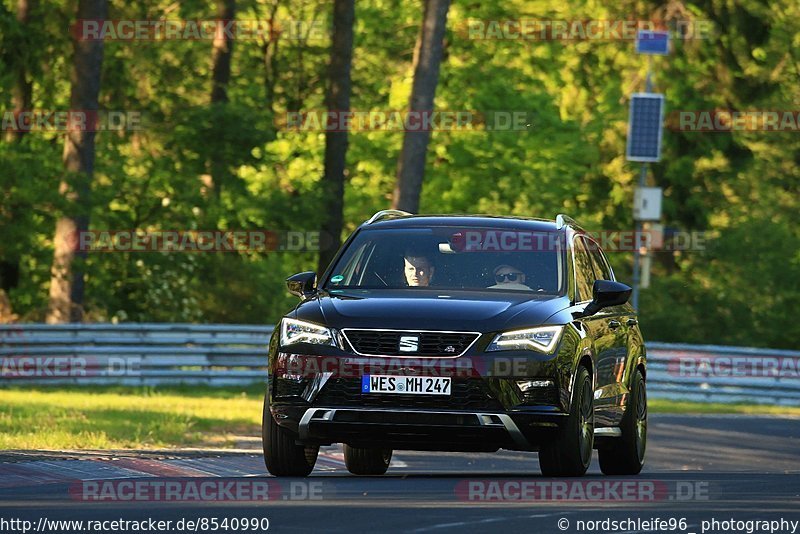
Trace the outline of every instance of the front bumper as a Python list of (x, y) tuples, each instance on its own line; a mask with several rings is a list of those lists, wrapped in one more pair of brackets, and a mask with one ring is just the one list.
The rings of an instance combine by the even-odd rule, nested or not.
[[(522, 354), (482, 355), (478, 357), (462, 357), (452, 360), (395, 360), (383, 358), (321, 358), (317, 356), (278, 353), (270, 378), (270, 408), (277, 423), (296, 434), (299, 442), (306, 444), (346, 443), (358, 447), (380, 447), (396, 449), (462, 451), (495, 451), (501, 448), (517, 450), (536, 450), (543, 441), (549, 439), (564, 420), (569, 410), (570, 367), (568, 359)], [(361, 378), (364, 374), (386, 374), (406, 376), (451, 376), (451, 395), (425, 395), (362, 393)], [(530, 380), (547, 381), (548, 386), (524, 390), (519, 383)]]
[(461, 412), (403, 411), (380, 409), (325, 408), (310, 408), (305, 411), (298, 425), (299, 437), (301, 441), (325, 440), (334, 437), (352, 445), (361, 447), (389, 445), (393, 448), (439, 448), (449, 450), (464, 446), (469, 450), (495, 450), (499, 447), (529, 449), (531, 445), (511, 417), (505, 414), (493, 414)]

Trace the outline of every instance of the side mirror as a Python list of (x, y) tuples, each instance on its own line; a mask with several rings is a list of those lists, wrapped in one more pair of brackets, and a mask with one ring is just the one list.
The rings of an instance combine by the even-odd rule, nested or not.
[(316, 293), (316, 273), (312, 271), (307, 271), (296, 274), (286, 279), (287, 288), (290, 293), (301, 298), (306, 298)]
[(601, 309), (608, 307), (625, 304), (629, 299), (632, 289), (628, 286), (619, 282), (607, 280), (595, 280), (593, 287), (593, 299), (585, 308), (581, 316), (589, 316), (595, 314)]

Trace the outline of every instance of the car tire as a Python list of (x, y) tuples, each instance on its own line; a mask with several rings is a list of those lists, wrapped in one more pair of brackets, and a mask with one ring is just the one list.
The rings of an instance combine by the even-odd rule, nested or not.
[(392, 449), (359, 448), (344, 444), (344, 458), (347, 469), (351, 474), (360, 475), (381, 475), (385, 474), (389, 466), (392, 455)]
[(560, 427), (555, 438), (551, 441), (541, 446), (539, 453), (540, 470), (544, 476), (575, 477), (585, 475), (591, 461), (594, 439), (593, 387), (591, 375), (584, 366), (579, 366), (575, 382), (571, 411), (565, 424)]
[(646, 448), (647, 432), (647, 407), (646, 384), (641, 370), (637, 369), (633, 378), (630, 400), (620, 426), (622, 433), (621, 438), (609, 439), (607, 443), (598, 450), (600, 467), (602, 472), (607, 475), (635, 475), (640, 473), (644, 464)]
[(277, 424), (269, 410), (268, 400), (265, 396), (262, 419), (262, 437), (263, 455), (266, 468), (272, 475), (280, 477), (287, 477), (291, 476), (300, 477), (308, 476), (313, 470), (318, 455), (319, 447), (306, 447), (295, 443), (297, 436), (290, 431)]

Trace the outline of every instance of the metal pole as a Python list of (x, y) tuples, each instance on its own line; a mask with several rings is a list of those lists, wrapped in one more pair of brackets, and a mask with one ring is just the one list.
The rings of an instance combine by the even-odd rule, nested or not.
[[(636, 219), (635, 224), (634, 247), (633, 280), (632, 295), (632, 306), (637, 312), (639, 309), (639, 295), (640, 273), (640, 237), (642, 230), (642, 222)], [(647, 164), (642, 162), (639, 182), (639, 186), (641, 187), (645, 186), (647, 170)]]
[[(640, 263), (640, 237), (642, 230), (642, 222), (636, 219), (635, 224), (634, 247), (633, 280), (632, 295), (632, 306), (638, 313), (639, 307)], [(651, 77), (652, 57), (648, 55), (648, 70), (646, 78), (646, 93), (652, 92), (652, 81)], [(643, 188), (646, 184), (647, 164), (642, 162), (638, 186)]]

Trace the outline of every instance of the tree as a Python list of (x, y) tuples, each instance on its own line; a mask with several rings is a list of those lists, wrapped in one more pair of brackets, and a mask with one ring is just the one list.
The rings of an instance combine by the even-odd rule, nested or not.
[[(233, 39), (219, 27), (213, 40), (212, 59), (212, 81), (211, 102), (212, 108), (225, 106), (228, 102), (228, 89), (231, 73), (231, 67), (233, 52)], [(218, 151), (212, 151), (210, 165), (211, 169), (210, 176), (210, 186), (219, 199), (227, 170), (226, 155), (222, 149)], [(217, 20), (220, 25), (224, 25), (228, 21), (235, 21), (236, 11), (236, 0), (217, 0)], [(212, 116), (216, 114), (214, 109)]]
[[(410, 111), (415, 112), (429, 113), (433, 111), (435, 93), (438, 81), (441, 60), (443, 52), (443, 41), (450, 0), (426, 0), (422, 24), (414, 60), (414, 77), (410, 102)], [(397, 170), (397, 180), (394, 192), (393, 207), (414, 213), (418, 211), (421, 191), (424, 176), (426, 152), (430, 137), (430, 130), (410, 131), (405, 133)]]
[[(343, 210), (346, 173), (346, 157), (348, 146), (348, 131), (327, 131), (324, 160), (324, 173), (321, 183), (323, 198), (323, 221), (320, 234), (326, 238), (322, 240), (317, 272), (322, 273), (333, 258), (341, 242), (341, 235), (343, 227)], [(333, 11), (333, 36), (331, 50), (329, 73), (330, 78), (326, 97), (328, 111), (336, 113), (347, 113), (350, 107), (352, 50), (353, 46), (354, 0), (335, 0)]]
[[(13, 69), (12, 103), (15, 114), (31, 109), (32, 95), (32, 83), (25, 54), (28, 50), (27, 46), (19, 48), (20, 54), (15, 59)], [(30, 25), (31, 15), (36, 12), (38, 5), (38, 0), (18, 0), (17, 5), (16, 20), (19, 25), (19, 32), (25, 33), (30, 31)], [(18, 132), (8, 132), (7, 139), (21, 141), (26, 132), (21, 128)]]
[[(86, 251), (77, 250), (75, 237), (88, 229), (90, 210), (90, 193), (94, 170), (95, 148), (95, 133), (89, 116), (83, 129), (72, 129), (66, 133), (63, 159), (65, 174), (58, 189), (68, 202), (68, 212), (57, 220), (54, 240), (55, 250), (51, 273), (51, 280), (47, 323), (80, 322), (83, 316), (84, 275), (81, 263), (85, 259)], [(74, 40), (74, 56), (71, 77), (71, 90), (70, 105), (72, 110), (86, 111), (90, 116), (97, 111), (103, 58), (103, 40)], [(107, 15), (107, 0), (79, 0), (77, 16), (78, 20), (105, 20)]]

